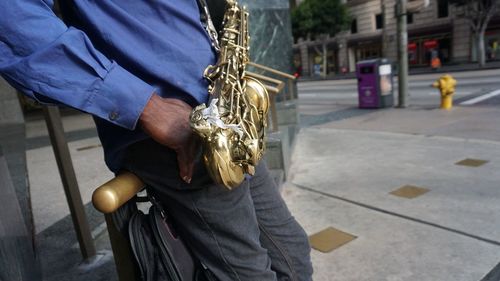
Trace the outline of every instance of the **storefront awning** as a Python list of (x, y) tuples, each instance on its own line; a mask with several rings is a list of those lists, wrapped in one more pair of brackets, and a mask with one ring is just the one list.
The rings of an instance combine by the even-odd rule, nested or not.
[(451, 34), (453, 27), (451, 23), (447, 23), (447, 24), (440, 25), (436, 25), (414, 29), (409, 29), (408, 32), (408, 36), (411, 37), (431, 36), (437, 34), (449, 33)]
[(381, 44), (382, 42), (382, 35), (380, 34), (376, 34), (378, 35), (368, 36), (367, 36), (359, 38), (350, 39), (347, 43), (348, 47), (354, 47), (367, 45), (376, 44)]

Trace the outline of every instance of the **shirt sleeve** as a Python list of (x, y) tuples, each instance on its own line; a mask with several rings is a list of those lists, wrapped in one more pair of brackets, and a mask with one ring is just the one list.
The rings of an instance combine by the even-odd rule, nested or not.
[(43, 103), (50, 103), (59, 102), (91, 114), (120, 126), (130, 129), (134, 129), (140, 115), (155, 89), (95, 49), (87, 36), (80, 30), (67, 26), (52, 12), (52, 0), (10, 0), (0, 2), (0, 74), (16, 88), (31, 97)]

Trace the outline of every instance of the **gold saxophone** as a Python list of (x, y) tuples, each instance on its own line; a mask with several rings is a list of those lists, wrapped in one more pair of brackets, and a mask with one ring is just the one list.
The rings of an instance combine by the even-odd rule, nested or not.
[(267, 89), (257, 80), (245, 75), (245, 69), (249, 59), (248, 13), (244, 8), (240, 8), (235, 0), (230, 0), (224, 15), (223, 28), (220, 33), (220, 48), (217, 64), (208, 66), (205, 70), (204, 77), (210, 82), (209, 89), (210, 99), (208, 108), (205, 104), (198, 105), (192, 112), (190, 118), (191, 128), (202, 138), (203, 154), (204, 162), (210, 175), (214, 181), (231, 189), (239, 185), (244, 180), (245, 174), (254, 175), (255, 167), (261, 158), (265, 149), (265, 132), (267, 124), (266, 120), (269, 107), (269, 99)]

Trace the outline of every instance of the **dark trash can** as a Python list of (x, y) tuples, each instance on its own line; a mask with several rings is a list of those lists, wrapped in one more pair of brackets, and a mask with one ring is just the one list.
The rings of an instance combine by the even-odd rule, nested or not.
[(393, 86), (393, 78), (392, 67), (390, 63), (387, 59), (382, 58), (378, 59), (367, 60), (358, 62), (356, 66), (356, 74), (358, 82), (358, 90), (359, 108), (375, 108), (392, 107), (394, 103)]

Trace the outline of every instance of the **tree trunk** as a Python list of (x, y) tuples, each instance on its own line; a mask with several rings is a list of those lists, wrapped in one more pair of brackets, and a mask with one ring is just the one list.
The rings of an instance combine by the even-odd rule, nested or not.
[(326, 41), (323, 41), (322, 48), (322, 62), (323, 66), (322, 76), (325, 77), (326, 77), (327, 73), (327, 45)]
[(486, 59), (485, 54), (484, 33), (484, 32), (481, 28), (475, 35), (477, 47), (477, 57), (478, 65), (482, 68), (485, 64)]

